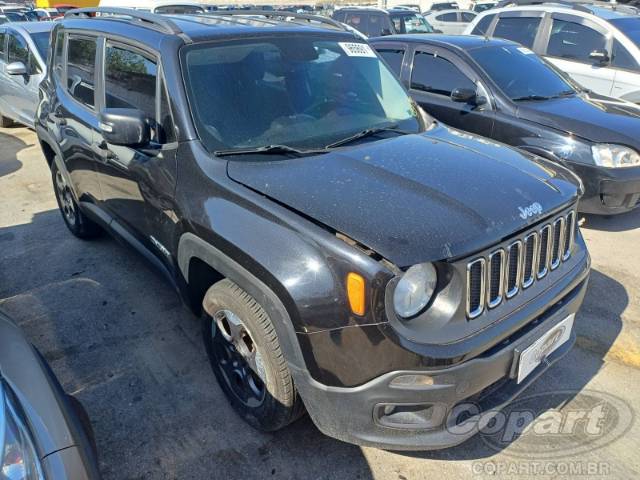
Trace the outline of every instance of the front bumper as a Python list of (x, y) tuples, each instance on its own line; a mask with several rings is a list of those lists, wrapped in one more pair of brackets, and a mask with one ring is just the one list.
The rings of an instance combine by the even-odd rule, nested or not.
[(612, 215), (628, 212), (640, 204), (640, 167), (611, 169), (589, 165), (579, 165), (575, 164), (574, 169), (583, 181), (585, 188), (585, 193), (579, 204), (579, 211), (592, 214)]
[[(583, 301), (588, 281), (588, 260), (575, 282), (562, 297), (543, 313), (532, 317), (527, 325), (499, 345), (472, 359), (448, 368), (389, 372), (357, 387), (349, 388), (334, 387), (321, 384), (304, 371), (295, 372), (297, 384), (311, 418), (322, 432), (337, 439), (356, 444), (394, 450), (430, 450), (451, 447), (461, 443), (471, 437), (503, 407), (524, 390), (552, 364), (569, 351), (575, 340), (575, 332), (570, 339), (551, 354), (520, 384), (516, 382), (518, 354), (570, 314), (575, 314)], [(418, 374), (429, 375), (433, 383), (420, 386), (390, 386), (391, 381), (400, 376)], [(456, 419), (451, 414), (457, 406), (471, 402), (479, 409), (475, 415)], [(407, 425), (388, 420), (399, 412), (407, 412), (415, 421)]]

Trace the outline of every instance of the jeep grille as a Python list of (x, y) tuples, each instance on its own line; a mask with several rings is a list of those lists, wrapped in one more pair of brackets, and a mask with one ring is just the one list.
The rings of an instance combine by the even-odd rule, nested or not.
[(554, 218), (531, 230), (525, 231), (521, 236), (511, 239), (506, 246), (492, 249), (485, 255), (475, 258), (467, 264), (467, 287), (466, 312), (469, 319), (477, 318), (487, 309), (491, 309), (514, 297), (523, 289), (530, 287), (533, 283), (559, 267), (561, 263), (569, 259), (575, 237), (576, 219), (574, 210)]

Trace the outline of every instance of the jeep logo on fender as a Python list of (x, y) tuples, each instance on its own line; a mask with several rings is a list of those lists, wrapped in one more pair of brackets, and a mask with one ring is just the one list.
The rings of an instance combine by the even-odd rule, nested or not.
[(526, 207), (517, 207), (520, 212), (520, 217), (525, 220), (538, 214), (542, 213), (542, 207), (540, 203), (536, 202)]

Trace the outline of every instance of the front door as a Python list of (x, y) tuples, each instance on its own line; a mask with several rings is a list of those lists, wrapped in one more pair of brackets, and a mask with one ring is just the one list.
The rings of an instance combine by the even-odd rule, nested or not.
[(105, 153), (104, 161), (98, 167), (98, 176), (103, 197), (102, 207), (114, 217), (120, 227), (163, 261), (168, 262), (167, 251), (169, 240), (164, 222), (171, 221), (171, 203), (175, 187), (176, 169), (176, 147), (169, 105), (158, 59), (156, 55), (122, 43), (107, 40), (104, 49), (104, 91), (101, 95), (106, 109), (115, 108), (135, 109), (143, 112), (149, 120), (152, 132), (151, 144), (137, 148), (108, 144), (101, 135), (98, 140)]
[(38, 100), (38, 87), (43, 78), (43, 70), (31, 51), (25, 38), (17, 32), (7, 31), (7, 41), (7, 65), (15, 62), (19, 62), (25, 65), (27, 72), (25, 75), (7, 75), (6, 80), (10, 83), (7, 87), (9, 94), (7, 98), (7, 103), (12, 107), (14, 114), (14, 118), (22, 123), (30, 126), (34, 124), (34, 118)]
[(483, 97), (490, 102), (487, 91), (473, 71), (453, 54), (445, 50), (434, 47), (423, 47), (415, 50), (413, 57), (413, 65), (409, 82), (410, 94), (418, 104), (434, 117), (442, 122), (454, 127), (484, 136), (492, 136), (494, 114), (490, 103), (478, 106), (472, 103), (463, 103), (452, 101), (451, 94), (457, 88), (474, 90), (479, 97)]
[(614, 85), (615, 71), (610, 66), (607, 57), (601, 61), (592, 58), (592, 53), (599, 52), (611, 58), (611, 48), (609, 39), (606, 32), (599, 26), (588, 20), (564, 14), (553, 14), (551, 28), (545, 54), (548, 59), (557, 67), (568, 74), (582, 86), (599, 94), (610, 96)]

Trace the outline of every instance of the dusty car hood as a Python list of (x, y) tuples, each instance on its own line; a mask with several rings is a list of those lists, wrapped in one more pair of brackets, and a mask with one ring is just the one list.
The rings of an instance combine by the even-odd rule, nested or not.
[[(464, 256), (494, 243), (536, 221), (541, 217), (577, 198), (576, 178), (566, 170), (542, 160), (534, 162), (527, 156), (503, 145), (461, 133), (446, 127), (439, 127), (423, 135), (408, 135), (369, 143), (318, 156), (277, 161), (267, 157), (228, 161), (228, 173), (231, 178), (362, 243), (396, 264), (403, 267), (424, 261)], [(526, 219), (520, 218), (520, 209), (536, 202), (542, 206), (543, 213)]]
[(518, 111), (518, 117), (560, 130), (572, 133), (578, 136), (594, 142), (617, 143), (640, 147), (640, 107), (627, 102), (592, 94), (588, 96), (579, 96), (539, 102), (527, 102), (520, 105)]

